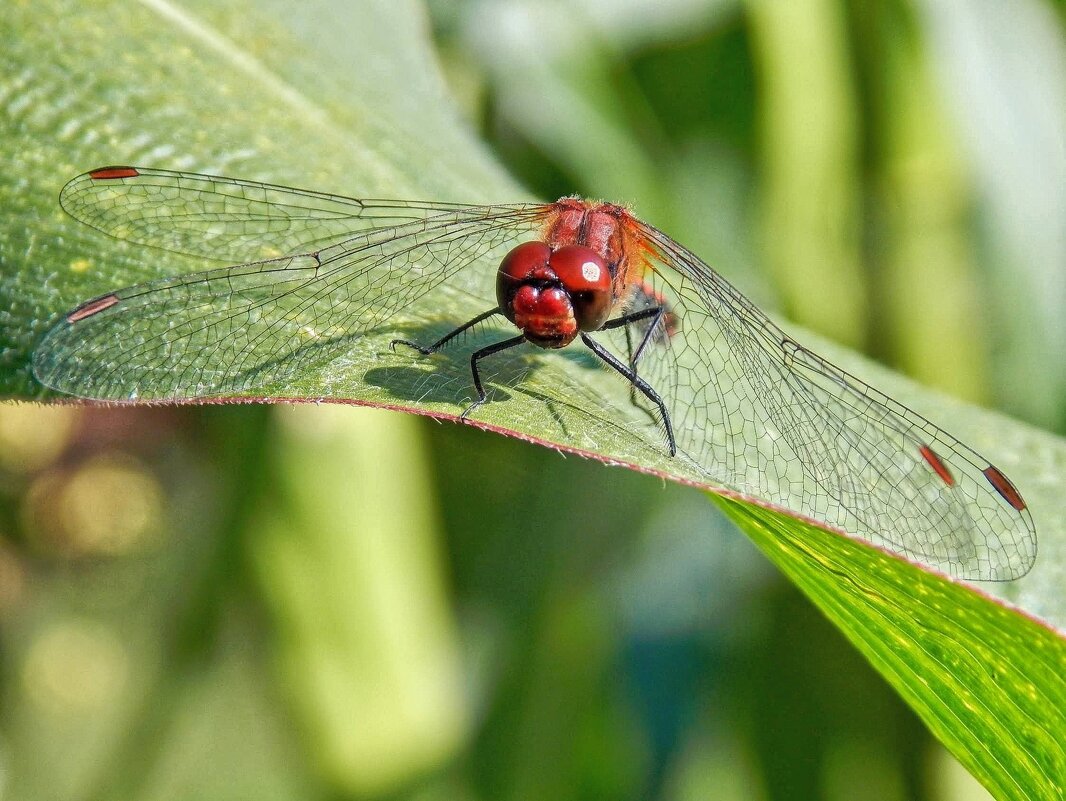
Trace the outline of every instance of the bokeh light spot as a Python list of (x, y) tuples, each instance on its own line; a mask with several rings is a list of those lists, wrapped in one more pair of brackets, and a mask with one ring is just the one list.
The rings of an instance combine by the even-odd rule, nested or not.
[(26, 405), (2, 405), (0, 409), (0, 469), (21, 473), (31, 472), (53, 461), (65, 446), (79, 414), (79, 410), (69, 407), (57, 406), (45, 407)]
[(108, 555), (121, 555), (144, 545), (150, 534), (158, 531), (163, 506), (163, 493), (156, 480), (142, 467), (134, 463), (105, 458), (84, 465), (70, 478), (59, 497), (60, 521), (69, 541), (81, 552)]
[(92, 459), (73, 470), (52, 472), (37, 479), (26, 496), (26, 527), (30, 536), (46, 550), (70, 557), (95, 556), (119, 556), (151, 546), (160, 531), (163, 514), (164, 494), (156, 479), (142, 466), (128, 457), (112, 454)]
[(111, 629), (98, 623), (79, 621), (67, 621), (51, 626), (39, 635), (29, 648), (22, 671), (23, 684), (28, 695), (35, 704), (52, 713), (63, 715), (88, 713), (113, 703), (125, 687), (128, 675), (128, 658), (121, 641)]

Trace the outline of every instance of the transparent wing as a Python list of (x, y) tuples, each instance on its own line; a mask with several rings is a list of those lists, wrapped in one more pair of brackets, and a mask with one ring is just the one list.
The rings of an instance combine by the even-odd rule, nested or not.
[[(406, 314), (417, 323), (433, 308), (433, 288), (449, 283), (491, 303), (491, 270), (520, 238), (543, 227), (554, 205), (481, 206), (354, 199), (226, 178), (116, 166), (74, 178), (60, 196), (64, 207), (76, 218), (115, 237), (212, 259), (250, 260), (246, 263), (113, 291), (79, 306), (50, 331), (34, 353), (34, 372), (43, 383), (68, 394), (105, 399), (175, 399), (267, 391), (272, 382), (335, 358), (360, 337), (384, 325), (401, 330)], [(921, 417), (798, 345), (697, 257), (656, 229), (637, 222), (654, 272), (629, 297), (631, 310), (665, 300), (672, 311), (639, 362), (639, 374), (664, 396), (685, 468), (704, 480), (739, 490), (829, 523), (964, 578), (999, 580), (1019, 577), (1032, 565), (1037, 547), (1031, 517), (1009, 479), (980, 456)], [(568, 382), (564, 394), (587, 411), (592, 424), (657, 426), (657, 416), (613, 405), (608, 394), (581, 393), (581, 382)], [(601, 334), (621, 353), (632, 347), (632, 332), (621, 329)], [(528, 370), (507, 383), (533, 388)]]
[(671, 413), (680, 452), (708, 479), (795, 510), (965, 579), (1004, 580), (1020, 577), (1032, 567), (1036, 552), (1035, 527), (1022, 499), (1004, 475), (974, 451), (918, 415), (796, 343), (712, 269), (657, 229), (640, 223), (655, 273), (648, 279), (667, 300), (681, 325), (665, 342), (649, 348), (638, 370), (662, 395)]
[(264, 260), (321, 249), (365, 231), (401, 224), (444, 213), (479, 215), (478, 207), (413, 201), (359, 199), (239, 179), (138, 167), (117, 166), (96, 169), (73, 178), (60, 192), (60, 204), (73, 218), (116, 238), (228, 263)]
[[(495, 265), (517, 237), (539, 227), (546, 207), (532, 205), (465, 207), (425, 204), (435, 215), (396, 226), (370, 229), (318, 250), (206, 271), (122, 289), (88, 301), (71, 312), (47, 334), (34, 352), (33, 369), (41, 383), (68, 394), (99, 399), (173, 399), (247, 393), (332, 359), (356, 339), (388, 321), (393, 327), (425, 293), (475, 264)], [(251, 235), (226, 227), (226, 240), (239, 248)], [(161, 243), (151, 228), (143, 240)], [(149, 204), (139, 202), (134, 205), (148, 212)], [(226, 213), (227, 225), (238, 217)]]

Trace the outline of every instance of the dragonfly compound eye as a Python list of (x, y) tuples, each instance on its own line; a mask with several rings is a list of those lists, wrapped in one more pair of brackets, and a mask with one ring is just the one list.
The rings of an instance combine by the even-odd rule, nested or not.
[(513, 303), (515, 295), (521, 286), (529, 282), (533, 273), (542, 273), (547, 266), (552, 251), (545, 242), (531, 241), (519, 245), (512, 249), (503, 259), (498, 270), (496, 285), (497, 301), (500, 309), (510, 322), (515, 322)]
[(578, 245), (569, 245), (560, 248), (551, 255), (549, 264), (570, 297), (578, 327), (585, 332), (598, 330), (606, 322), (613, 305), (612, 276), (602, 258), (590, 248)]

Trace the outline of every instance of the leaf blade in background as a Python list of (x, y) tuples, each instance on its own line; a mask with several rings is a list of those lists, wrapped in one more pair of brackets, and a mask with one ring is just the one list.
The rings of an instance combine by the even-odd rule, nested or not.
[(989, 298), (994, 305), (990, 326), (996, 342), (992, 354), (996, 392), (1003, 406), (1052, 429), (1066, 420), (1066, 375), (1061, 356), (1066, 346), (1066, 319), (1061, 311), (1066, 292), (1066, 159), (1063, 154), (1066, 126), (1061, 100), (1066, 90), (1066, 28), (1053, 3), (1024, 0), (1011, 4), (954, 4), (923, 0), (915, 4), (929, 50), (932, 68), (973, 169), (979, 208), (985, 221), (990, 257)]

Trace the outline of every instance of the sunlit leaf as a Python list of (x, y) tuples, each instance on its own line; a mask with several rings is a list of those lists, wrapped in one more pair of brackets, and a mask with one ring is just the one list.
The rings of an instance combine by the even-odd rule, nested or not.
[(1066, 729), (1066, 643), (1057, 632), (968, 588), (923, 570), (861, 543), (749, 504), (718, 497), (719, 505), (785, 574), (811, 598), (919, 714), (933, 732), (998, 799), (1060, 799), (1066, 763), (1062, 734)]

